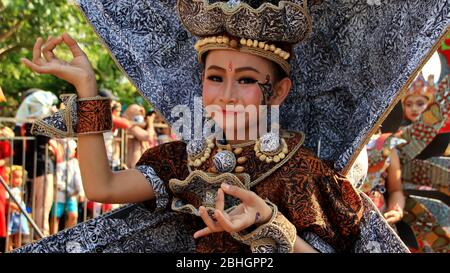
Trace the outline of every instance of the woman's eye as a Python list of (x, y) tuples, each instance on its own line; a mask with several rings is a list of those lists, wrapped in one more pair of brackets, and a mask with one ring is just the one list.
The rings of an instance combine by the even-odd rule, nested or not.
[(418, 103), (418, 107), (423, 107), (425, 104), (423, 102), (419, 102), (421, 103)]
[(253, 84), (257, 82), (257, 80), (250, 78), (242, 78), (238, 80), (238, 83), (241, 84)]
[(222, 82), (222, 78), (218, 76), (210, 76), (206, 79), (216, 82)]

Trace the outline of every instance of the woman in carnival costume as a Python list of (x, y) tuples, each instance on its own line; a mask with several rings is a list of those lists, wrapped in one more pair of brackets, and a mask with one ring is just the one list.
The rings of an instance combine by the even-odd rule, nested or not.
[[(450, 159), (445, 155), (445, 150), (449, 142), (439, 136), (446, 136), (440, 132), (448, 119), (450, 95), (449, 80), (448, 75), (444, 76), (440, 82), (435, 86), (431, 74), (431, 83), (426, 84), (421, 73), (411, 87), (403, 100), (405, 117), (410, 120), (412, 124), (402, 127), (397, 134), (406, 142), (397, 146), (401, 165), (403, 187), (408, 196), (405, 205), (405, 215), (403, 222), (407, 223), (416, 237), (416, 242), (408, 245), (413, 252), (443, 252), (448, 253), (450, 249), (450, 226), (448, 197), (449, 193), (450, 169)], [(414, 110), (414, 106), (407, 104), (412, 102), (418, 104), (426, 103), (422, 110)], [(444, 151), (439, 157), (438, 150)]]
[[(135, 169), (112, 173), (108, 167), (101, 133), (110, 129), (111, 123), (109, 102), (97, 97), (95, 78), (85, 54), (69, 35), (36, 41), (32, 62), (24, 59), (24, 63), (36, 72), (53, 74), (74, 84), (78, 94), (64, 96), (65, 110), (35, 123), (33, 132), (60, 137), (78, 135), (80, 166), (87, 197), (103, 202), (124, 203), (151, 201), (127, 207), (22, 248), (18, 252), (196, 252), (408, 252), (407, 248), (389, 226), (367, 196), (357, 191), (340, 171), (345, 171), (370, 130), (396, 97), (413, 70), (427, 55), (429, 50), (445, 31), (450, 19), (443, 0), (424, 5), (415, 0), (418, 12), (444, 20), (416, 20), (407, 34), (402, 32), (406, 22), (384, 23), (400, 15), (408, 17), (410, 4), (391, 1), (382, 4), (315, 1), (308, 6), (306, 1), (178, 1), (79, 1), (80, 7), (123, 69), (145, 98), (152, 102), (175, 128), (181, 124), (171, 113), (178, 104), (194, 110), (201, 90), (205, 113), (226, 136), (208, 134), (192, 137), (186, 119), (182, 119), (184, 141), (171, 142), (148, 150), (139, 161)], [(263, 115), (246, 116), (244, 124), (234, 126), (235, 117), (242, 112), (238, 106), (253, 108), (259, 113), (268, 105), (274, 118), (280, 105), (281, 130), (272, 122), (271, 132), (237, 140), (234, 136), (243, 130), (257, 132), (267, 120)], [(63, 65), (51, 52), (60, 43), (67, 43), (74, 56), (73, 62)], [(392, 57), (404, 62), (397, 78), (380, 71), (379, 62), (392, 63)], [(397, 34), (400, 41), (394, 47), (381, 43), (385, 48), (374, 46), (377, 36), (389, 42)], [(380, 75), (384, 86), (377, 86), (373, 75)], [(194, 126), (204, 118), (194, 111)], [(413, 50), (403, 44), (417, 40)], [(308, 149), (317, 149), (322, 160)], [(378, 52), (385, 52), (387, 59), (380, 58)], [(373, 39), (371, 45), (364, 39)]]

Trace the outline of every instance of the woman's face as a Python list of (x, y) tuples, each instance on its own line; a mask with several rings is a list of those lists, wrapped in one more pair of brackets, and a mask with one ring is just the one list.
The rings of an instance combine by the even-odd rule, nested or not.
[[(270, 80), (273, 84), (274, 74), (274, 65), (269, 61), (260, 57), (236, 51), (228, 50), (213, 50), (207, 55), (203, 80), (203, 102), (207, 112), (214, 120), (216, 124), (226, 132), (231, 132), (237, 134), (235, 139), (242, 140), (239, 136), (243, 133), (248, 132), (249, 128), (256, 128), (257, 124), (259, 107), (262, 103), (263, 95), (258, 83), (264, 84)], [(257, 114), (244, 114), (244, 112)], [(230, 136), (228, 133), (227, 137), (230, 141)]]
[(405, 115), (408, 120), (413, 121), (413, 122), (417, 120), (422, 113), (426, 110), (428, 102), (428, 100), (426, 97), (418, 95), (410, 95), (412, 96), (408, 96), (405, 100), (404, 107), (405, 105)]

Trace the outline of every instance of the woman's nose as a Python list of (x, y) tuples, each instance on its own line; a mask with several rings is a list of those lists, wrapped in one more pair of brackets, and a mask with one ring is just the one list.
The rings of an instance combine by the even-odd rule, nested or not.
[(419, 107), (415, 105), (412, 106), (412, 111), (415, 112), (419, 112)]
[(219, 99), (221, 102), (226, 104), (235, 103), (237, 102), (236, 94), (235, 93), (235, 89), (232, 82), (227, 82), (224, 87), (220, 95)]

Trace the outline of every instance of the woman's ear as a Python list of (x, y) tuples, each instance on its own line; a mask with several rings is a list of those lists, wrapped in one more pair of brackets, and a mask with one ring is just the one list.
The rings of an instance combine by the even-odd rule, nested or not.
[(291, 89), (292, 83), (291, 79), (288, 77), (286, 77), (276, 83), (274, 87), (274, 93), (269, 101), (270, 106), (271, 105), (281, 105), (284, 101), (289, 93), (290, 89)]

